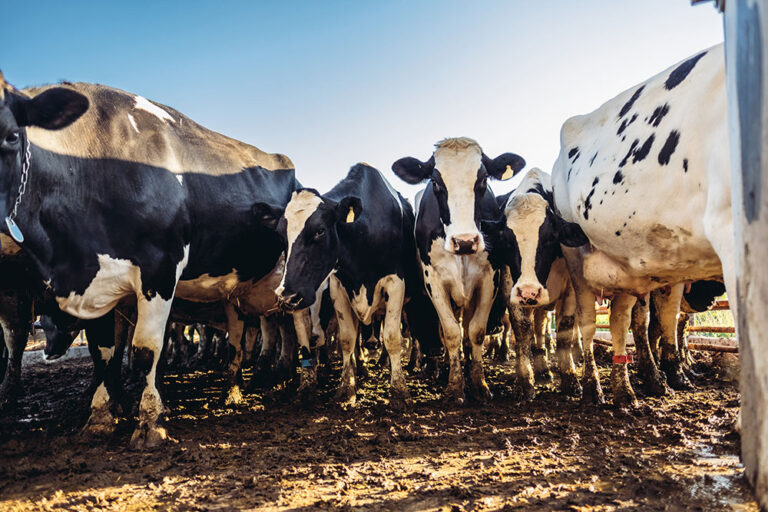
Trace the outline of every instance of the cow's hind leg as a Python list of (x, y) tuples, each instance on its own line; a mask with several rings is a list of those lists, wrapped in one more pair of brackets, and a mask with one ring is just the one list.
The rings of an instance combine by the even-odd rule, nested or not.
[(156, 294), (149, 300), (141, 292), (137, 299), (137, 305), (138, 315), (133, 338), (133, 359), (134, 369), (145, 376), (145, 387), (142, 393), (139, 408), (139, 422), (131, 438), (131, 448), (136, 449), (151, 448), (160, 444), (167, 438), (167, 432), (158, 423), (165, 409), (156, 385), (157, 367), (162, 350), (166, 323), (170, 312), (171, 300), (166, 300)]
[(560, 389), (563, 394), (578, 399), (582, 394), (582, 388), (577, 376), (574, 358), (574, 346), (577, 341), (575, 324), (576, 308), (576, 299), (572, 289), (568, 288), (564, 296), (556, 305), (556, 318), (557, 322), (556, 333), (556, 353), (561, 380)]
[(393, 408), (402, 409), (406, 407), (410, 400), (410, 394), (408, 390), (403, 372), (401, 359), (402, 353), (402, 333), (401, 326), (402, 312), (405, 295), (405, 284), (402, 279), (395, 277), (385, 291), (386, 309), (381, 335), (382, 340), (389, 358), (391, 375), (390, 404)]
[(247, 392), (253, 392), (262, 387), (267, 388), (273, 385), (274, 378), (273, 373), (273, 363), (277, 342), (279, 337), (279, 333), (276, 315), (260, 317), (260, 327), (262, 342), (260, 351), (255, 363), (251, 380), (246, 389)]
[(658, 368), (651, 350), (650, 344), (648, 338), (648, 331), (650, 295), (646, 295), (643, 300), (638, 300), (632, 308), (630, 329), (631, 328), (636, 349), (638, 371), (644, 383), (644, 389), (649, 395), (656, 396), (661, 396), (669, 394), (672, 390), (666, 385), (666, 380)]
[(91, 403), (91, 414), (83, 429), (83, 434), (90, 436), (104, 436), (111, 435), (114, 431), (116, 422), (113, 412), (121, 402), (123, 392), (121, 374), (122, 365), (123, 345), (116, 334), (115, 314), (113, 310), (102, 317), (94, 320), (88, 321), (85, 326), (88, 347), (94, 364), (93, 389), (93, 397)]
[(227, 379), (226, 388), (223, 399), (226, 405), (239, 405), (243, 400), (240, 384), (242, 378), (241, 369), (243, 356), (242, 343), (242, 339), (245, 325), (243, 321), (239, 316), (233, 304), (228, 302), (225, 306), (225, 312), (227, 319), (229, 348), (230, 352), (229, 364), (226, 371)]
[(626, 339), (631, 319), (631, 311), (637, 299), (633, 295), (621, 294), (611, 301), (610, 316), (610, 326), (613, 350), (613, 361), (610, 379), (614, 405), (619, 407), (636, 406), (637, 401), (629, 379), (628, 363), (632, 362), (631, 356), (626, 353)]
[(668, 384), (674, 389), (680, 390), (693, 388), (692, 384), (683, 371), (683, 365), (679, 355), (677, 341), (677, 318), (685, 284), (681, 283), (671, 287), (668, 293), (660, 293), (655, 296), (661, 330), (661, 351), (660, 366), (666, 375)]

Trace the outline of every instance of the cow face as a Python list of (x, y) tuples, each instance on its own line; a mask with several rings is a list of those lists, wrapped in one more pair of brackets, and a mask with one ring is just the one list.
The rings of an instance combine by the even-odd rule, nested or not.
[(70, 89), (59, 87), (51, 88), (32, 98), (27, 97), (5, 82), (4, 76), (0, 72), (0, 215), (7, 215), (10, 209), (11, 201), (15, 195), (12, 184), (18, 182), (21, 170), (26, 137), (22, 127), (35, 126), (51, 130), (61, 129), (69, 125), (77, 119), (88, 109), (89, 103), (86, 97)]
[(495, 254), (509, 267), (514, 284), (511, 291), (510, 303), (522, 306), (530, 306), (545, 305), (550, 303), (549, 293), (546, 286), (552, 265), (557, 258), (562, 256), (560, 245), (576, 247), (586, 244), (588, 240), (577, 224), (566, 222), (556, 215), (545, 198), (534, 192), (511, 197), (505, 209), (504, 218), (498, 221), (483, 222), (483, 229)]
[(479, 228), (480, 218), (480, 204), (487, 190), (487, 180), (489, 176), (494, 179), (505, 180), (511, 178), (525, 166), (524, 158), (512, 153), (506, 153), (494, 159), (487, 157), (475, 141), (467, 138), (453, 138), (439, 142), (431, 159), (424, 163), (412, 157), (402, 158), (393, 164), (392, 171), (409, 184), (417, 184), (431, 179), (431, 184), (423, 193), (434, 195), (439, 208), (439, 213), (445, 235), (444, 250), (456, 254), (473, 254), (485, 249), (485, 244)]
[(340, 237), (346, 229), (351, 229), (362, 210), (360, 198), (348, 197), (337, 202), (323, 197), (316, 191), (309, 188), (294, 192), (277, 227), (287, 243), (287, 253), (285, 269), (281, 283), (275, 292), (282, 307), (287, 310), (303, 309), (314, 304), (317, 290), (335, 269), (339, 259)]

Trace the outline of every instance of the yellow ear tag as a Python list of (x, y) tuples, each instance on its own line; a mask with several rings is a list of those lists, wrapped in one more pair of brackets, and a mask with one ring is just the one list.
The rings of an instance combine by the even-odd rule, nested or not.
[(504, 173), (500, 179), (503, 181), (507, 180), (514, 176), (514, 174), (515, 174), (510, 165), (507, 165)]
[(350, 206), (349, 209), (346, 219), (346, 223), (350, 223), (354, 222), (355, 218), (354, 210), (352, 206)]

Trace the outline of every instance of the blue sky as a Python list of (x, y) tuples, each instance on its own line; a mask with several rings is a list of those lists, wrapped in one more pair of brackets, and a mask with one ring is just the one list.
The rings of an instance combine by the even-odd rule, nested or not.
[[(208, 127), (270, 151), (284, 153), (293, 159), (302, 183), (327, 191), (356, 161), (368, 162), (385, 172), (394, 186), (411, 196), (416, 189), (398, 180), (388, 169), (401, 156), (429, 157), (433, 143), (446, 136), (469, 136), (477, 139), (490, 157), (511, 150), (524, 156), (530, 165), (549, 171), (558, 153), (560, 125), (571, 115), (589, 112), (613, 96), (699, 50), (722, 41), (722, 20), (710, 3), (691, 8), (689, 0), (601, 0), (411, 1), (149, 2), (18, 2), (0, 24), (0, 66), (7, 80), (19, 87), (63, 80), (99, 82), (133, 92), (175, 108)], [(493, 186), (497, 193), (510, 188), (507, 183)]]

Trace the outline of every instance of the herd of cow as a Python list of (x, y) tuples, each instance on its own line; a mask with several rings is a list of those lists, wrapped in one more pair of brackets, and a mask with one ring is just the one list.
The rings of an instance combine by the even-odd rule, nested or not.
[[(506, 180), (525, 169), (525, 160), (513, 152), (490, 158), (472, 138), (449, 138), (438, 142), (426, 162), (409, 156), (392, 164), (393, 173), (409, 184), (425, 184), (412, 205), (377, 170), (366, 164), (355, 164), (338, 184), (323, 192), (300, 186), (289, 157), (269, 153), (204, 128), (173, 109), (107, 86), (77, 82), (19, 90), (0, 79), (0, 212), (7, 216), (2, 241), (0, 322), (10, 354), (1, 392), (6, 405), (18, 391), (22, 355), (33, 315), (46, 315), (50, 357), (59, 356), (71, 341), (70, 332), (86, 329), (96, 380), (87, 429), (97, 433), (112, 432), (121, 385), (121, 368), (130, 326), (132, 367), (145, 381), (131, 445), (138, 448), (161, 444), (167, 433), (158, 423), (164, 408), (155, 382), (169, 322), (199, 322), (224, 329), (230, 347), (227, 399), (238, 401), (243, 353), (253, 349), (256, 318), (263, 339), (255, 373), (272, 365), (277, 344), (282, 347), (276, 366), (289, 371), (298, 353), (301, 392), (311, 394), (317, 382), (318, 358), (330, 323), (344, 363), (337, 399), (354, 402), (360, 328), (376, 325), (390, 365), (392, 406), (403, 406), (410, 398), (401, 360), (404, 332), (420, 346), (424, 357), (448, 366), (446, 401), (464, 402), (466, 374), (474, 398), (491, 399), (483, 368), (485, 335), (508, 318), (515, 336), (516, 386), (524, 398), (533, 398), (535, 375), (549, 374), (540, 323), (550, 309), (557, 315), (556, 358), (562, 393), (597, 403), (603, 399), (592, 348), (596, 299), (611, 299), (610, 321), (613, 344), (611, 383), (614, 403), (623, 406), (636, 402), (626, 366), (634, 361), (624, 341), (631, 324), (636, 340), (639, 373), (649, 393), (662, 394), (687, 386), (686, 360), (677, 341), (677, 318), (685, 291), (694, 306), (724, 292), (695, 282), (713, 280), (735, 289), (723, 45), (699, 53), (605, 103), (594, 112), (567, 120), (561, 131), (561, 152), (550, 174), (531, 168), (514, 191), (495, 197), (487, 180)], [(583, 377), (578, 379), (573, 354), (583, 347)], [(658, 323), (649, 343), (649, 317)]]

